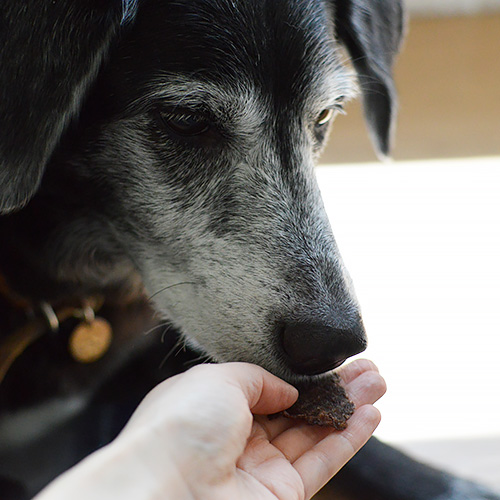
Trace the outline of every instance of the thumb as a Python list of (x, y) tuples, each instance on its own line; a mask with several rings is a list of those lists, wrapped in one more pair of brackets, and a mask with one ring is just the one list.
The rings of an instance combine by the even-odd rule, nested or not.
[(228, 363), (218, 365), (232, 383), (238, 385), (248, 402), (250, 410), (255, 414), (270, 414), (278, 412), (290, 407), (298, 399), (298, 390), (294, 387), (283, 380), (273, 375), (261, 367), (252, 364), (244, 363)]

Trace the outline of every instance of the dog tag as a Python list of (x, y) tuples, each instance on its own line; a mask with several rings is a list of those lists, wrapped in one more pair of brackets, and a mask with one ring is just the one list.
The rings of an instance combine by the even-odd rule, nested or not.
[(76, 327), (71, 334), (69, 340), (69, 351), (75, 360), (82, 363), (91, 363), (96, 361), (102, 357), (109, 349), (112, 339), (112, 328), (108, 321), (100, 317), (96, 317), (90, 322), (83, 322)]

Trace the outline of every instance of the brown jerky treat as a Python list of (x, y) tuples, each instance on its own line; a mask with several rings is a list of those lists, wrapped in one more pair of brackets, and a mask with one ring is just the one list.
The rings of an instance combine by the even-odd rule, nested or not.
[(333, 374), (327, 378), (306, 382), (298, 386), (299, 393), (299, 397), (294, 405), (280, 413), (285, 417), (302, 420), (311, 425), (332, 427), (338, 430), (344, 430), (347, 426), (347, 422), (354, 412), (355, 408), (354, 404), (349, 400), (344, 388), (340, 384), (340, 378), (337, 374)]

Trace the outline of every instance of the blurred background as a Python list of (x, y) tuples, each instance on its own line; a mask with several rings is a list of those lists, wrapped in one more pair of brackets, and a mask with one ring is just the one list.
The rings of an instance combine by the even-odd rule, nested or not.
[(377, 362), (388, 383), (388, 392), (378, 406), (384, 417), (376, 435), (422, 459), (500, 489), (500, 0), (406, 0), (410, 10), (409, 33), (394, 71), (401, 101), (393, 163), (378, 163), (370, 144), (358, 101), (347, 106), (348, 115), (338, 117), (317, 173), (332, 227), (360, 300), (370, 343), (366, 356)]

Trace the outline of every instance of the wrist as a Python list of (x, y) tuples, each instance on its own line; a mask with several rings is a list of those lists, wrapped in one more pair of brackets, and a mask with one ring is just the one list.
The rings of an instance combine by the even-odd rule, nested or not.
[(105, 500), (119, 498), (123, 500), (185, 500), (193, 498), (188, 489), (174, 462), (169, 456), (167, 452), (161, 454), (161, 457), (151, 451), (150, 443), (145, 443), (139, 432), (118, 438), (110, 444), (94, 453), (66, 472), (46, 487), (34, 500), (86, 500), (93, 498)]

